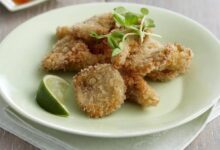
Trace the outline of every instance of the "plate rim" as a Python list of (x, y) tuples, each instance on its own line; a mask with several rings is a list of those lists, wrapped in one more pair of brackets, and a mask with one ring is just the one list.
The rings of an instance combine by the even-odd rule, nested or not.
[[(156, 133), (170, 129), (179, 126), (192, 120), (196, 118), (205, 112), (210, 108), (217, 102), (220, 97), (220, 93), (210, 102), (210, 104), (193, 114), (185, 118), (178, 122), (171, 125), (167, 125), (166, 127), (156, 128), (151, 130), (139, 131), (130, 133), (116, 134), (103, 133), (91, 132), (74, 129), (72, 129), (64, 127), (54, 124), (51, 123), (29, 114), (24, 110), (15, 104), (5, 90), (1, 83), (0, 85), (0, 94), (5, 102), (16, 111), (20, 114), (28, 119), (32, 120), (37, 123), (48, 127), (66, 132), (81, 135), (89, 136), (94, 137), (113, 138), (117, 138), (132, 137), (151, 134)], [(97, 5), (104, 4), (109, 5), (107, 4), (118, 5), (130, 5), (143, 6), (159, 10), (165, 11), (182, 18), (186, 19), (186, 20), (195, 24), (201, 28), (205, 31), (218, 43), (220, 48), (220, 43), (216, 36), (212, 33), (205, 27), (199, 23), (195, 21), (190, 18), (183, 15), (167, 9), (150, 5), (140, 4), (125, 2), (107, 2), (109, 3), (103, 2), (91, 2), (93, 3), (89, 3), (79, 4), (63, 7), (51, 10), (45, 13), (40, 14), (26, 21), (17, 27), (13, 30), (2, 40), (0, 44), (0, 49), (2, 44), (8, 36), (14, 32), (17, 28), (30, 21), (47, 13), (50, 13), (54, 11), (59, 11), (59, 10), (71, 7), (78, 7), (86, 5)]]

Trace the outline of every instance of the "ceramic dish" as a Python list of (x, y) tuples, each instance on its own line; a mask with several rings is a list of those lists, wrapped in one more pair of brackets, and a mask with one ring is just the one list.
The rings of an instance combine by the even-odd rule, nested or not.
[(13, 11), (12, 12), (24, 9), (34, 6), (43, 2), (48, 1), (46, 0), (33, 0), (30, 2), (24, 3), (26, 4), (17, 5), (11, 0), (2, 0), (0, 1), (9, 11)]
[[(34, 18), (28, 21), (17, 28), (4, 39), (0, 46), (0, 78), (1, 94), (9, 105), (20, 114), (36, 122), (49, 127), (72, 133), (90, 136), (109, 137), (128, 137), (149, 134), (165, 130), (176, 127), (197, 117), (209, 109), (217, 100), (219, 96), (220, 86), (220, 70), (215, 68), (220, 65), (220, 45), (215, 36), (202, 26), (194, 21), (179, 14), (163, 9), (150, 6), (143, 6), (149, 8), (151, 17), (155, 20), (157, 27), (155, 32), (163, 36), (161, 42), (179, 42), (188, 47), (192, 48), (195, 56), (191, 68), (187, 74), (169, 82), (161, 83), (149, 82), (156, 90), (160, 96), (161, 101), (157, 107), (142, 109), (137, 106), (127, 103), (118, 111), (107, 117), (99, 119), (90, 119), (77, 107), (72, 97), (73, 93), (69, 92), (69, 96), (65, 103), (70, 111), (70, 116), (66, 118), (53, 115), (45, 111), (38, 106), (35, 100), (35, 94), (41, 79), (47, 73), (42, 71), (41, 66), (41, 60), (48, 52), (55, 41), (54, 36), (56, 27), (60, 25), (71, 25), (74, 23), (79, 22), (93, 15), (112, 10), (114, 7), (122, 5), (133, 11), (138, 11), (143, 5), (120, 3), (94, 3), (90, 4), (77, 5), (54, 10)], [(58, 74), (71, 82), (73, 74)]]
[(28, 120), (16, 113), (5, 105), (0, 98), (0, 126), (4, 129), (29, 142), (37, 147), (41, 149), (54, 150), (59, 150), (63, 149), (68, 150), (75, 150), (79, 149), (88, 150), (96, 150), (98, 149), (113, 150), (111, 149), (118, 150), (124, 149), (129, 150), (146, 150), (146, 147), (151, 150), (161, 150), (161, 146), (165, 150), (182, 150), (190, 144), (194, 140), (207, 124), (212, 119), (216, 117), (214, 114), (219, 113), (219, 105), (214, 107), (212, 111), (210, 109), (202, 115), (191, 121), (190, 122), (170, 130), (150, 135), (141, 136), (139, 137), (115, 139), (116, 138), (100, 138), (88, 137), (70, 134), (60, 131), (55, 130), (41, 125), (36, 125), (35, 122)]

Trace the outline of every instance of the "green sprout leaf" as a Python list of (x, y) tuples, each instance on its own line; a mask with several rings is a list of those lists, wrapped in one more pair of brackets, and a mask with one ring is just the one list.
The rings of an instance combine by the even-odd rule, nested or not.
[(119, 48), (122, 49), (124, 48), (124, 42), (123, 41), (119, 43)]
[(149, 14), (149, 10), (146, 8), (141, 8), (140, 11), (143, 15), (148, 15)]
[(138, 16), (132, 13), (129, 12), (125, 14), (125, 24), (129, 26), (132, 25), (134, 25), (138, 24), (138, 20), (139, 20)]
[(149, 18), (149, 19), (146, 20), (144, 24), (145, 29), (152, 28), (156, 27), (155, 26), (154, 21), (153, 20)]
[(108, 36), (107, 39), (108, 43), (111, 48), (113, 48), (113, 49), (118, 47), (118, 45), (116, 41), (112, 36)]
[(116, 32), (112, 32), (111, 35), (111, 36), (115, 38), (122, 39), (124, 35), (124, 33), (119, 31), (114, 31)]
[(143, 43), (144, 39), (147, 36), (151, 36), (160, 37), (162, 36), (152, 33), (145, 29), (154, 28), (155, 26), (154, 21), (146, 16), (149, 14), (149, 10), (146, 8), (142, 8), (140, 9), (140, 13), (136, 13), (128, 11), (126, 8), (120, 6), (115, 8), (114, 9), (112, 13), (113, 19), (114, 19), (117, 26), (121, 28), (118, 29), (122, 31), (115, 31), (108, 33), (110, 34), (103, 35), (99, 35), (95, 32), (91, 32), (90, 35), (91, 36), (97, 39), (107, 38), (108, 43), (109, 45), (112, 49), (112, 57), (117, 55), (122, 52), (124, 48), (124, 44), (129, 36), (137, 36), (140, 38), (140, 42)]
[(99, 35), (95, 32), (91, 32), (90, 35), (92, 37), (96, 38), (97, 39), (101, 39), (107, 37), (104, 35)]
[(125, 8), (121, 6), (114, 8), (114, 11), (119, 14), (123, 15), (127, 12), (126, 8)]
[(123, 26), (125, 23), (125, 18), (119, 14), (115, 13), (113, 13), (113, 17), (116, 23), (120, 25), (121, 26)]
[(113, 57), (119, 54), (120, 52), (121, 54), (122, 49), (118, 48), (114, 48), (116, 49), (113, 49), (112, 53), (112, 57)]

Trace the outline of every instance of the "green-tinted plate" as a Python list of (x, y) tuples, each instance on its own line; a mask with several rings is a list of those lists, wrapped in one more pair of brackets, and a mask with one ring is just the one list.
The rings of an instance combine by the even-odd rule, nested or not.
[[(210, 108), (216, 101), (220, 94), (220, 71), (218, 67), (220, 64), (220, 45), (217, 39), (206, 29), (197, 23), (183, 16), (164, 9), (147, 6), (150, 10), (150, 14), (155, 21), (157, 25), (155, 32), (163, 36), (162, 42), (179, 42), (193, 49), (195, 56), (193, 61), (191, 70), (185, 75), (169, 82), (163, 83), (150, 83), (159, 93), (161, 101), (157, 107), (143, 110), (137, 106), (129, 104), (125, 104), (120, 110), (107, 117), (100, 119), (90, 119), (77, 107), (70, 91), (66, 100), (66, 104), (70, 112), (70, 116), (66, 118), (56, 116), (46, 112), (38, 106), (35, 100), (36, 91), (40, 81), (45, 73), (40, 68), (42, 58), (48, 53), (51, 46), (54, 42), (54, 35), (56, 27), (60, 25), (70, 25), (83, 20), (93, 15), (112, 10), (114, 7), (122, 5), (134, 11), (138, 11), (143, 5), (120, 3), (94, 3), (67, 7), (51, 11), (42, 15), (36, 17), (21, 25), (10, 34), (6, 38), (0, 45), (0, 76), (1, 94), (9, 105), (18, 112), (24, 116), (38, 123), (57, 129), (72, 133), (94, 136), (107, 137), (127, 137), (148, 134), (157, 132), (175, 127), (187, 122), (195, 118)], [(72, 74), (59, 74), (71, 82)]]

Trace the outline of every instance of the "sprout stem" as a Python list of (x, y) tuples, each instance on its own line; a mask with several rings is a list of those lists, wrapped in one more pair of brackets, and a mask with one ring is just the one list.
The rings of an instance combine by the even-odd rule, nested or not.
[(138, 35), (135, 33), (128, 33), (126, 34), (125, 34), (122, 40), (123, 43), (127, 37), (133, 35)]
[(155, 37), (162, 38), (162, 36), (157, 34), (145, 32), (142, 32), (146, 35), (153, 36)]

